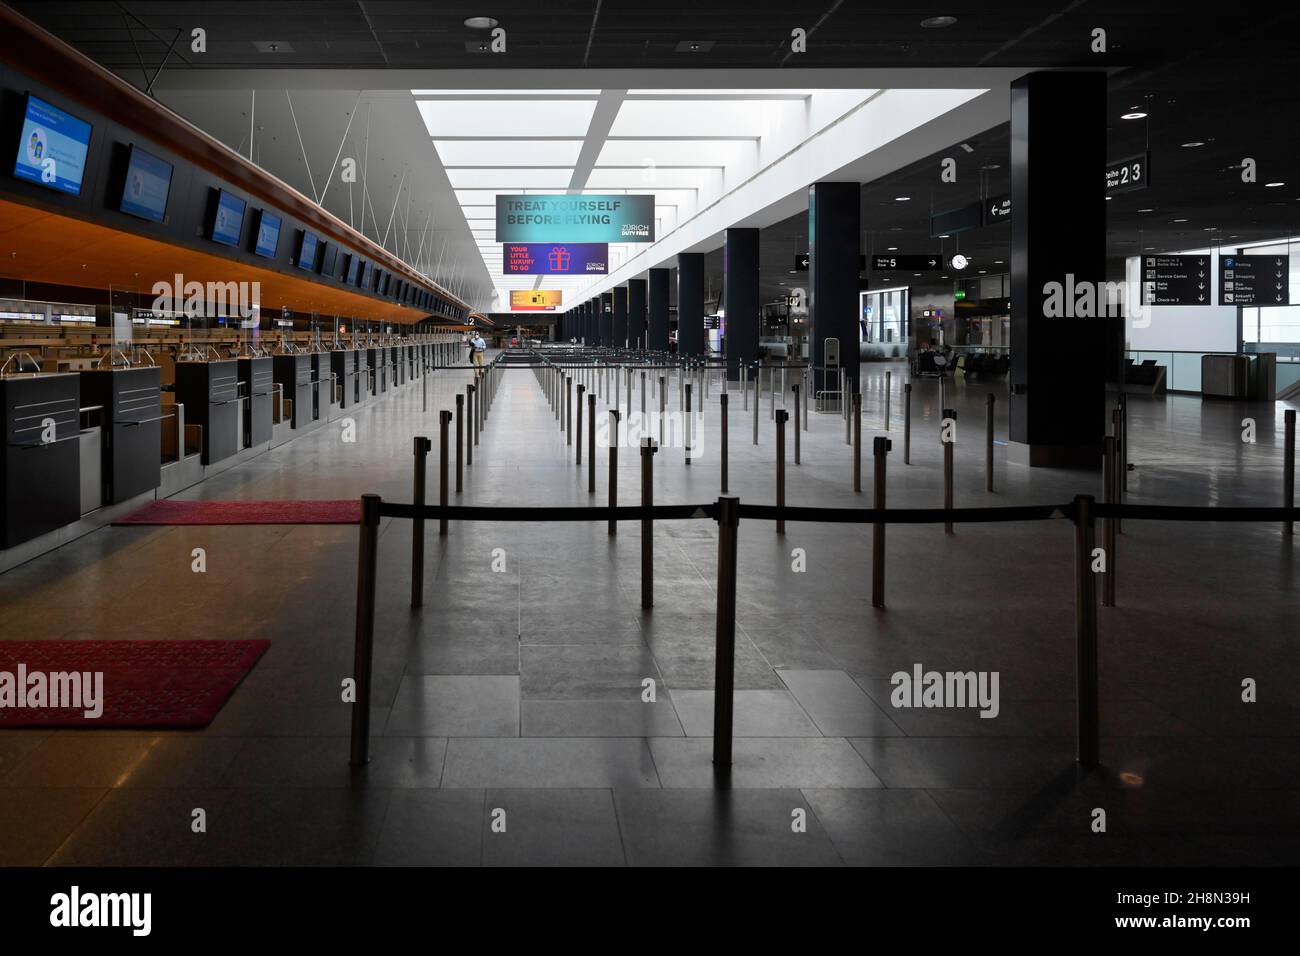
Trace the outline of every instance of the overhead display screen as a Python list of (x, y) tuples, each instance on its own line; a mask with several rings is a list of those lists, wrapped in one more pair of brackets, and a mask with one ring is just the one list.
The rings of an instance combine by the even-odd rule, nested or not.
[(313, 233), (303, 230), (301, 234), (298, 254), (295, 264), (299, 269), (314, 270), (319, 239)]
[(325, 248), (322, 256), (321, 275), (329, 277), (333, 277), (337, 263), (337, 246), (333, 243), (323, 240), (321, 245)]
[(89, 142), (92, 128), (90, 124), (34, 96), (28, 95), (14, 171), (14, 177), (74, 195), (80, 194)]
[(263, 209), (260, 215), (255, 251), (256, 254), (265, 257), (272, 258), (276, 256), (278, 248), (278, 243), (282, 222), (281, 218)]
[(369, 289), (372, 280), (373, 272), (373, 263), (365, 260), (362, 265), (360, 280), (358, 284), (362, 289)]
[(131, 150), (119, 208), (121, 212), (151, 221), (162, 222), (165, 215), (173, 168), (171, 164), (134, 145)]
[(512, 310), (533, 311), (552, 311), (562, 306), (562, 290), (511, 290), (510, 303)]
[(354, 254), (348, 254), (348, 263), (345, 278), (345, 284), (352, 285), (356, 285), (360, 269), (360, 258)]
[(507, 243), (502, 246), (504, 273), (508, 275), (603, 275), (608, 273), (608, 243)]
[(503, 243), (546, 242), (630, 243), (655, 241), (654, 195), (570, 195), (500, 195), (496, 195), (496, 240)]
[(246, 207), (246, 201), (220, 189), (210, 234), (210, 238), (214, 241), (232, 246), (237, 246), (242, 232), (242, 225)]

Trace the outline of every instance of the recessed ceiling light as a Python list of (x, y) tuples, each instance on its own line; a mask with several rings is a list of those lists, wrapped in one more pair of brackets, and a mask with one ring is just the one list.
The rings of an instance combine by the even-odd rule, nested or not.
[(897, 251), (898, 247), (889, 247), (888, 246), (887, 251)]
[(978, 270), (978, 274), (986, 274), (986, 270)]
[(1144, 118), (1148, 115), (1144, 112), (1137, 111), (1128, 113), (1122, 115), (1120, 119), (1127, 120), (1135, 120)]
[(994, 164), (988, 164), (981, 166), (981, 170), (996, 170), (1001, 168), (1000, 164), (992, 163)]
[(1105, 198), (1107, 202), (1111, 200), (1115, 197), (1111, 196), (1106, 196)]
[(1265, 184), (1266, 188), (1272, 188), (1281, 187), (1286, 184), (1283, 182), (1271, 182)]
[(1153, 208), (1142, 208), (1137, 210), (1138, 213), (1149, 213), (1153, 211)]
[(950, 238), (950, 235), (947, 234), (944, 234), (939, 236), (937, 238), (944, 239)]
[(467, 27), (473, 29), (490, 29), (499, 25), (499, 21), (493, 17), (481, 16), (473, 16), (465, 19), (464, 24)]
[(1183, 223), (1189, 220), (1185, 218), (1177, 218), (1172, 220), (1172, 222), (1177, 223)]
[(1004, 260), (995, 260), (995, 264), (1004, 264)]
[(911, 197), (907, 196), (901, 196), (897, 197), (895, 201), (903, 202), (901, 201), (910, 201)]
[(919, 273), (914, 273), (914, 277), (919, 277), (922, 275)]
[(925, 19), (920, 23), (921, 27), (929, 29), (938, 28), (945, 28), (953, 25), (957, 22), (957, 18), (952, 16), (936, 16)]
[(1193, 148), (1200, 147), (1205, 145), (1205, 143), (1201, 141), (1192, 141), (1181, 144), (1182, 148)]

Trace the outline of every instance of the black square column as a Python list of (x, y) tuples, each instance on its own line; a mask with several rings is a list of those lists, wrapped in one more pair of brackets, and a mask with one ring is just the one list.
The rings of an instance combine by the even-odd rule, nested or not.
[(684, 355), (699, 355), (704, 353), (704, 253), (683, 253), (678, 255), (678, 353)]
[(615, 348), (622, 349), (627, 347), (628, 331), (628, 290), (626, 286), (618, 286), (613, 289), (613, 343)]
[[(814, 366), (826, 366), (824, 344), (827, 338), (838, 338), (840, 366), (858, 390), (860, 366), (859, 282), (860, 186), (857, 182), (819, 182), (809, 187), (809, 336), (812, 346), (811, 361)], [(824, 373), (814, 372), (815, 389), (829, 387), (822, 384)]]
[[(1024, 75), (1011, 84), (1011, 348), (1008, 461), (1036, 466), (1091, 467), (1099, 464), (1105, 425), (1106, 320), (1099, 312), (1098, 294), (1104, 291), (1106, 224), (1103, 168), (1106, 161), (1106, 79), (1101, 72), (1041, 72)], [(1093, 315), (1079, 316), (1071, 290), (1077, 291), (1092, 285)], [(1066, 315), (1044, 315), (1054, 289)]]
[(757, 361), (760, 324), (759, 263), (759, 230), (755, 228), (730, 228), (725, 230), (723, 253), (723, 301), (725, 332), (724, 348), (726, 353), (729, 379), (738, 380), (741, 362), (747, 364)]
[(645, 279), (629, 279), (628, 284), (628, 335), (629, 343), (632, 347), (642, 349), (646, 348), (646, 317), (647, 285)]
[(667, 351), (669, 346), (669, 308), (670, 270), (666, 268), (655, 268), (648, 270), (647, 310), (647, 348), (657, 351)]

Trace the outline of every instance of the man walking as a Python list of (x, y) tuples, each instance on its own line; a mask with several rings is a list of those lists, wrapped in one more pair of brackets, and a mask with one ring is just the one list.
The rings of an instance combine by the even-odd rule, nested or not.
[(472, 336), (471, 340), (472, 356), (472, 361), (475, 366), (479, 367), (483, 367), (483, 358), (486, 347), (486, 342), (476, 330)]

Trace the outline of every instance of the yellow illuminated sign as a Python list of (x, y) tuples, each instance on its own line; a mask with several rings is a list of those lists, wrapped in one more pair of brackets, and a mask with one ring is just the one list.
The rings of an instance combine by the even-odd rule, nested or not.
[(562, 290), (511, 290), (510, 303), (512, 310), (554, 310), (560, 307), (562, 303)]

